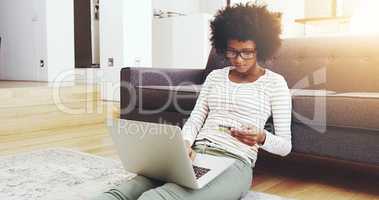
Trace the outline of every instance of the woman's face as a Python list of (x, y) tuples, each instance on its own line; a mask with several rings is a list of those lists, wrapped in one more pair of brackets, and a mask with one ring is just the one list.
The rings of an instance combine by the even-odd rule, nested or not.
[(225, 54), (225, 56), (229, 61), (235, 68), (235, 70), (241, 73), (245, 73), (254, 68), (255, 68), (257, 62), (256, 57), (256, 46), (255, 42), (251, 40), (243, 41), (236, 40), (232, 39), (233, 40), (228, 40), (227, 47)]

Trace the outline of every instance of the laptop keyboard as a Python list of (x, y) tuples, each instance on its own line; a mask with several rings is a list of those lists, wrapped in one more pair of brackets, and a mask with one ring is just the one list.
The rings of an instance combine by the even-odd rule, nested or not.
[(196, 179), (198, 179), (204, 175), (211, 170), (209, 169), (200, 167), (193, 165), (193, 169), (195, 173)]

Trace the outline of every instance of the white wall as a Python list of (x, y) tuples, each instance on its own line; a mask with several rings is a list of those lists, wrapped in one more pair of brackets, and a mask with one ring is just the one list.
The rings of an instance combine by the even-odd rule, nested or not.
[(314, 17), (327, 17), (332, 15), (332, 5), (331, 0), (316, 0), (318, 1), (310, 0), (304, 0), (305, 2), (305, 17), (309, 18)]
[(172, 18), (164, 18), (160, 19), (153, 19), (152, 28), (153, 33), (152, 36), (152, 58), (153, 66), (156, 67), (165, 67), (172, 66), (173, 64), (173, 60), (171, 52), (173, 52), (173, 27)]
[(205, 68), (208, 58), (211, 46), (209, 40), (209, 23), (211, 19), (211, 15), (203, 13), (205, 14), (193, 14), (185, 16), (157, 19), (153, 19), (153, 67), (184, 68)]
[(169, 11), (177, 12), (186, 14), (197, 13), (199, 10), (199, 6), (200, 2), (207, 1), (209, 0), (152, 0), (152, 6), (154, 9), (158, 9), (162, 10)]
[[(35, 44), (35, 48), (33, 56), (34, 58), (32, 62), (33, 63), (36, 79), (34, 80), (43, 81), (48, 81), (48, 67), (46, 63), (47, 59), (47, 31), (46, 29), (47, 25), (46, 14), (47, 16), (46, 9), (47, 9), (46, 0), (32, 0), (36, 3), (32, 4), (34, 5), (33, 10), (34, 10), (33, 23), (35, 24), (33, 33), (34, 37), (33, 41), (35, 41), (34, 46)], [(44, 60), (45, 62), (45, 66), (43, 67), (40, 66), (40, 59)]]
[(218, 10), (225, 7), (226, 5), (226, 0), (206, 0), (208, 1), (203, 0), (199, 0), (199, 12), (203, 13), (207, 13), (213, 16), (214, 15), (216, 14)]
[[(369, 26), (365, 26), (364, 23), (360, 22), (355, 23), (354, 15), (360, 10), (360, 4), (366, 1), (352, 0), (344, 0), (339, 2), (338, 0), (340, 8), (337, 8), (337, 15), (341, 16), (352, 17), (350, 21), (321, 21), (317, 23), (309, 23), (305, 25), (306, 31), (306, 36), (315, 36), (338, 35), (344, 35), (356, 32), (360, 32), (363, 33), (365, 28), (366, 27), (370, 29), (370, 24), (375, 24), (377, 19), (373, 16), (369, 17), (364, 16), (363, 19)], [(331, 17), (331, 6), (330, 0), (323, 0), (317, 3), (311, 0), (305, 0), (305, 16), (309, 18), (310, 17)], [(366, 4), (368, 8), (364, 8), (362, 13), (365, 14), (369, 13), (371, 6), (374, 10), (373, 13), (376, 13), (377, 6), (373, 5)], [(352, 24), (357, 24), (358, 26), (356, 31), (351, 30)], [(378, 2), (373, 0), (367, 0), (366, 3), (373, 2)], [(370, 19), (374, 20), (371, 23)]]
[(101, 54), (100, 63), (102, 68), (108, 68), (108, 58), (114, 58), (114, 67), (120, 67), (140, 65), (140, 66), (151, 67), (152, 65), (152, 8), (151, 1), (147, 0), (134, 1), (132, 0), (114, 0), (110, 1), (100, 1), (100, 50)]
[[(54, 81), (61, 73), (66, 72), (71, 70), (73, 71), (75, 67), (75, 57), (74, 34), (74, 9), (73, 0), (62, 0), (56, 1), (46, 0), (46, 19), (47, 41), (47, 62), (46, 62), (48, 70), (48, 81)], [(73, 76), (65, 78), (65, 81), (73, 81), (74, 77)]]
[(305, 14), (304, 7), (305, 7), (304, 2), (304, 0), (283, 0), (279, 1), (275, 0), (264, 0), (264, 1), (268, 6), (270, 10), (275, 11), (281, 12), (283, 14), (282, 19), (282, 36), (283, 38), (294, 37), (299, 37), (304, 36), (304, 26), (298, 23), (295, 23), (295, 19), (297, 19), (304, 18)]
[(214, 15), (218, 9), (219, 9), (226, 6), (226, 0), (152, 0), (153, 2), (153, 8), (156, 9), (160, 9), (162, 10), (178, 12), (186, 14), (204, 13), (208, 13), (209, 14)]
[(123, 7), (123, 15), (124, 41), (123, 39), (124, 47), (124, 62), (125, 66), (131, 66), (136, 65), (138, 66), (151, 67), (152, 65), (152, 4), (151, 0), (125, 0)]
[[(331, 16), (332, 11), (331, 0), (316, 0), (318, 1), (312, 0), (304, 0), (305, 4), (305, 17), (324, 17)], [(341, 13), (339, 13), (343, 16), (351, 16), (354, 14), (354, 10), (358, 7), (361, 1), (357, 0), (342, 0), (341, 2), (340, 0), (341, 6)]]
[(357, 0), (343, 0), (342, 3), (342, 15), (345, 16), (350, 16), (354, 15), (354, 14), (356, 10), (360, 5), (360, 3), (363, 1)]
[(44, 33), (43, 29), (44, 25), (44, 11), (45, 7), (44, 0), (0, 0), (0, 32), (2, 39), (2, 47), (1, 51), (2, 55), (2, 60), (0, 68), (0, 79), (5, 80), (44, 80), (47, 76), (47, 71), (39, 68), (39, 60), (44, 58), (45, 56), (42, 51), (44, 43), (42, 40)]
[[(0, 67), (0, 79), (7, 80), (51, 81), (56, 77), (59, 72), (74, 68), (74, 61), (73, 2), (72, 0), (62, 0), (55, 2), (48, 0), (0, 0), (0, 33), (3, 37), (2, 54), (2, 64)], [(45, 68), (40, 68), (40, 60), (45, 60)]]
[[(100, 2), (100, 50), (101, 56), (100, 60), (102, 73), (102, 85), (101, 96), (102, 100), (119, 101), (120, 69), (124, 67), (137, 67), (141, 66), (146, 67), (152, 67), (152, 2), (149, 0), (141, 0), (137, 1), (131, 0), (114, 0), (110, 1), (104, 0)], [(114, 66), (109, 68), (108, 64), (108, 58), (114, 58)]]
[(108, 67), (108, 58), (114, 58), (114, 66), (124, 66), (124, 62), (123, 53), (124, 49), (123, 44), (124, 46), (123, 17), (123, 0), (113, 0), (109, 1), (105, 0), (101, 0), (100, 3), (100, 49), (100, 64), (101, 68)]

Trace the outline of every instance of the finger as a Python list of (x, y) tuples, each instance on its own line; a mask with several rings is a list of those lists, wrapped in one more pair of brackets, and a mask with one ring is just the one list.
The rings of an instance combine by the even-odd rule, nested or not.
[(243, 134), (247, 134), (250, 133), (246, 130), (235, 130), (231, 132), (231, 133), (235, 134), (239, 134), (239, 135)]
[(229, 130), (231, 131), (230, 132), (233, 134), (235, 134), (239, 132), (237, 129), (233, 128)]
[(239, 135), (239, 137), (243, 138), (247, 138), (251, 140), (257, 140), (258, 138), (258, 136), (257, 135), (243, 134), (244, 135)]
[(243, 141), (243, 143), (248, 144), (246, 145), (252, 146), (256, 144), (257, 142), (254, 140), (246, 139), (242, 139)]
[(236, 136), (235, 138), (240, 141), (244, 143), (246, 142), (250, 142), (250, 139), (246, 137), (239, 135), (240, 136)]
[(241, 137), (237, 136), (233, 136), (235, 139), (239, 140), (243, 139)]
[(188, 155), (191, 159), (193, 151), (192, 149), (188, 149)]
[(192, 150), (191, 155), (190, 157), (192, 161), (194, 161), (196, 156), (196, 152), (194, 150), (193, 152)]
[(238, 139), (246, 139), (244, 138), (250, 139), (251, 136), (250, 136), (246, 134), (236, 134), (232, 135), (232, 136)]
[(255, 137), (255, 136), (248, 134), (243, 133), (245, 134), (238, 133), (236, 133), (231, 136), (241, 138), (246, 138)]
[(256, 143), (255, 140), (250, 140), (249, 138), (237, 137), (237, 139), (241, 142), (250, 146), (255, 144)]
[(243, 138), (241, 136), (237, 134), (233, 134), (232, 136), (238, 140), (241, 140)]
[(240, 136), (236, 136), (235, 138), (243, 143), (244, 143), (248, 145), (253, 145), (257, 143), (257, 138), (253, 137), (246, 137)]
[(233, 132), (243, 132), (247, 131), (247, 128), (231, 128), (230, 130)]
[(242, 138), (242, 134), (236, 133), (234, 133), (230, 135), (234, 136), (232, 137), (238, 138)]

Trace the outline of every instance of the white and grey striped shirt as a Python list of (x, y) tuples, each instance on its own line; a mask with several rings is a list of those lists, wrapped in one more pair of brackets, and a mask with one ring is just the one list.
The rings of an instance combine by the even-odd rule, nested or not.
[(257, 158), (258, 146), (251, 147), (239, 141), (230, 135), (219, 130), (219, 125), (224, 125), (239, 128), (245, 126), (254, 126), (261, 130), (263, 129), (268, 118), (272, 115), (274, 125), (275, 135), (265, 129), (266, 139), (264, 144), (259, 147), (273, 154), (284, 156), (290, 153), (292, 147), (291, 140), (291, 111), (292, 107), (290, 91), (283, 76), (268, 69), (265, 69), (265, 74), (260, 77), (256, 81), (248, 83), (237, 83), (230, 81), (228, 75), (232, 67), (225, 67), (225, 68), (212, 71), (207, 77), (203, 85), (195, 106), (189, 118), (183, 127), (182, 132), (184, 139), (193, 144), (196, 139), (198, 145), (202, 139), (206, 139), (210, 141), (215, 145), (240, 156), (248, 161), (254, 166)]

